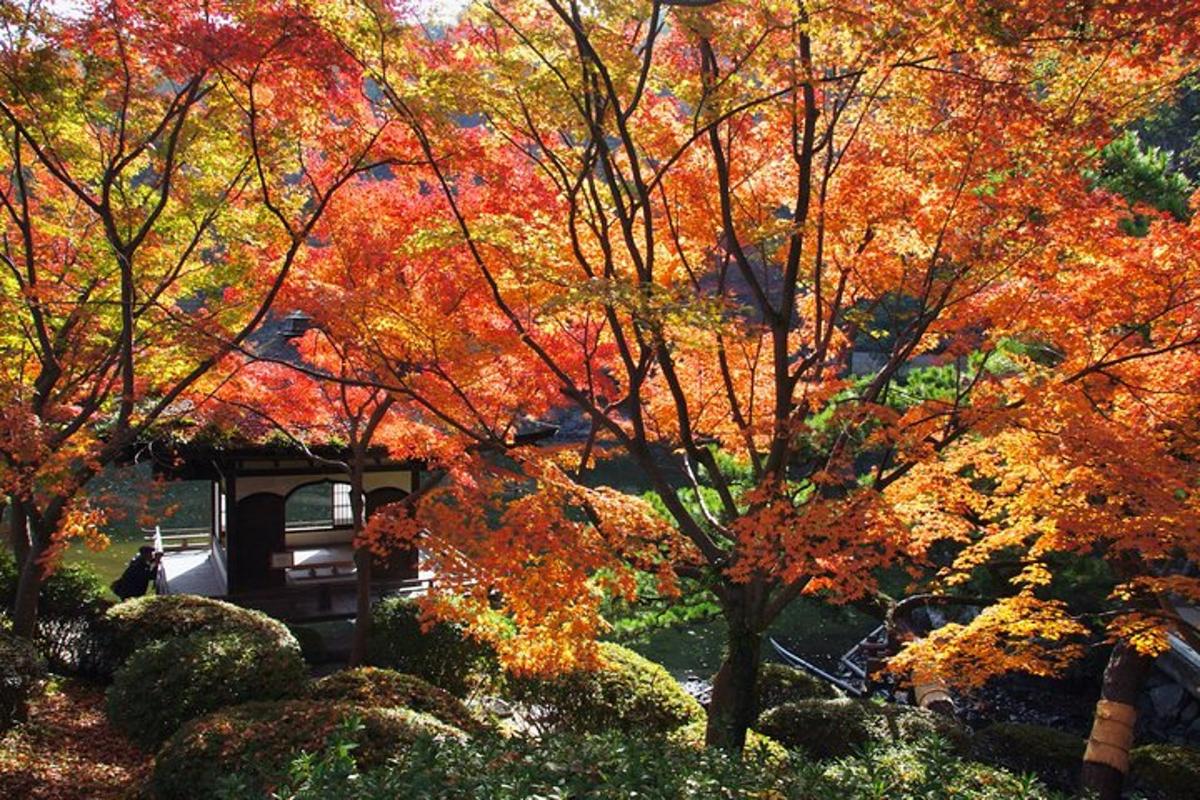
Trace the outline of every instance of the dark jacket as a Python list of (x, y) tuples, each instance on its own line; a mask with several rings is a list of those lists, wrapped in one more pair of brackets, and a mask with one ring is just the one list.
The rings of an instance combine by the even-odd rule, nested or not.
[(145, 595), (150, 584), (155, 578), (158, 566), (158, 562), (148, 562), (139, 555), (133, 557), (123, 573), (111, 586), (114, 593), (122, 600)]

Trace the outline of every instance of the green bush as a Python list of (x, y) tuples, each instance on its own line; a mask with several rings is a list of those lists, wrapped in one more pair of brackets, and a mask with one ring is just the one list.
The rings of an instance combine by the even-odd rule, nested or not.
[(282, 648), (246, 632), (214, 632), (152, 642), (134, 653), (116, 673), (107, 694), (107, 712), (112, 723), (136, 743), (147, 749), (155, 747), (177, 730), (182, 723), (225, 706), (252, 700), (272, 700), (296, 696), (306, 689), (307, 671), (297, 649)]
[(465, 697), (488, 675), (496, 671), (496, 656), (490, 647), (467, 636), (460, 625), (437, 621), (426, 630), (422, 630), (419, 606), (412, 600), (395, 597), (385, 599), (374, 605), (372, 613), (368, 660), (373, 665), (417, 676), (460, 697)]
[(29, 700), (42, 684), (46, 674), (45, 663), (31, 642), (0, 630), (0, 731), (6, 730), (14, 724), (26, 720)]
[[(43, 581), (39, 591), (39, 615), (54, 617), (76, 616), (81, 613), (102, 610), (108, 606), (108, 591), (103, 581), (93, 569), (84, 565), (62, 564)], [(0, 602), (7, 608), (11, 608), (15, 601), (19, 572), (12, 552), (6, 548), (0, 548)]]
[[(362, 767), (377, 767), (396, 757), (419, 739), (460, 740), (466, 735), (426, 714), (399, 708), (366, 708), (352, 704), (294, 700), (278, 702), (254, 702), (227, 708), (182, 726), (163, 746), (156, 759), (152, 781), (154, 795), (157, 800), (210, 800), (221, 795), (222, 786), (234, 798), (264, 797), (267, 787), (286, 779), (290, 762), (303, 752), (317, 752), (340, 725), (353, 728), (346, 740)], [(348, 795), (355, 787), (346, 784), (342, 789)]]
[[(392, 800), (399, 797), (427, 800), (526, 800), (530, 798), (570, 798), (574, 800), (730, 800), (737, 798), (771, 798), (777, 800), (1049, 800), (1054, 796), (1031, 777), (1016, 777), (998, 769), (959, 760), (940, 740), (925, 740), (911, 745), (874, 748), (869, 754), (823, 764), (791, 760), (785, 768), (713, 749), (676, 747), (665, 740), (611, 732), (605, 735), (475, 740), (468, 743), (418, 740), (399, 758), (381, 767), (366, 766), (353, 746), (354, 725), (336, 727), (328, 744), (318, 753), (294, 758), (287, 782), (273, 796), (293, 800)], [(244, 781), (234, 779), (219, 800), (241, 800), (252, 795)]]
[(647, 735), (664, 735), (684, 725), (705, 719), (703, 709), (671, 676), (664, 668), (621, 646), (608, 642), (600, 644), (601, 656), (607, 665), (597, 670), (581, 670), (549, 678), (509, 678), (504, 686), (508, 697), (524, 706), (528, 719), (542, 732), (599, 733), (608, 730), (619, 730)]
[(118, 665), (146, 644), (200, 632), (209, 633), (240, 633), (255, 639), (261, 647), (288, 650), (300, 655), (299, 643), (284, 624), (260, 612), (209, 598), (190, 595), (166, 595), (135, 598), (119, 603), (108, 610), (105, 620), (110, 631), (114, 662)]
[(1200, 791), (1200, 748), (1161, 744), (1153, 744), (1134, 748), (1131, 754), (1131, 764), (1130, 781), (1133, 788), (1141, 794), (1153, 800), (1192, 800)]
[(869, 745), (862, 754), (810, 766), (814, 779), (804, 800), (911, 800), (1048, 800), (1063, 797), (1048, 789), (1034, 775), (1016, 775), (994, 767), (961, 759), (945, 740), (936, 737), (899, 744)]
[(301, 625), (286, 625), (289, 631), (297, 641), (305, 661), (311, 664), (318, 664), (328, 660), (328, 654), (324, 638), (321, 633), (312, 627)]
[[(749, 729), (743, 750), (743, 756), (753, 762), (782, 767), (788, 764), (790, 757), (788, 749), (776, 740)], [(667, 735), (667, 741), (673, 745), (696, 749), (705, 747), (706, 733), (706, 721), (696, 721), (676, 729)]]
[(1077, 784), (1086, 742), (1082, 737), (1049, 728), (1025, 723), (996, 723), (977, 732), (972, 743), (972, 755), (976, 760), (1018, 772), (1038, 774), (1048, 785), (1065, 790), (1072, 788)]
[(832, 685), (801, 670), (782, 664), (770, 662), (761, 665), (758, 680), (759, 708), (764, 711), (780, 705), (811, 699), (833, 699), (841, 697), (842, 693)]
[[(105, 612), (111, 604), (104, 581), (89, 567), (80, 565), (61, 565), (40, 586), (36, 638), (37, 646), (53, 670), (60, 672), (106, 675), (110, 673), (106, 632), (102, 623)], [(0, 547), (0, 604), (5, 608), (11, 608), (15, 602), (18, 574), (12, 552)]]
[(339, 701), (366, 707), (400, 707), (427, 714), (441, 721), (472, 734), (483, 733), (493, 729), (470, 712), (465, 704), (448, 692), (414, 676), (374, 667), (365, 667), (336, 672), (317, 681), (311, 685), (308, 696), (316, 700)]
[(969, 733), (954, 721), (923, 709), (842, 698), (831, 700), (810, 699), (781, 705), (767, 711), (760, 716), (757, 728), (763, 734), (818, 760), (849, 756), (860, 751), (869, 744), (885, 744), (910, 742), (936, 735), (947, 740), (954, 749), (966, 751)]
[[(624, 800), (635, 797), (651, 800), (690, 800), (744, 797), (799, 797), (798, 793), (781, 793), (791, 782), (785, 772), (774, 770), (712, 750), (672, 747), (660, 739), (645, 740), (616, 733), (586, 737), (553, 735), (542, 739), (484, 739), (468, 743), (419, 740), (402, 757), (381, 767), (365, 767), (356, 750), (345, 746), (354, 729), (336, 729), (332, 740), (317, 756), (294, 759), (288, 783), (275, 794), (293, 800), (387, 800), (418, 797), (422, 800), (527, 800), (531, 798), (570, 798), (574, 800)], [(247, 797), (239, 781), (219, 798), (231, 800)]]

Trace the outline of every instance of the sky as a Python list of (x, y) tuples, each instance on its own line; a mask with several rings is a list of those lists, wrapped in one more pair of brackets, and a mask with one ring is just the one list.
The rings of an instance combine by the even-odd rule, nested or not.
[(414, 4), (422, 15), (427, 15), (429, 20), (435, 22), (451, 22), (470, 0), (414, 0)]

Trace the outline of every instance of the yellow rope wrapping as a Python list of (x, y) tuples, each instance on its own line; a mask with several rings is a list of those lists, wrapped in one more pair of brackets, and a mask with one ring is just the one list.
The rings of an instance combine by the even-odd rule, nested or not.
[(934, 703), (940, 702), (953, 703), (946, 684), (930, 669), (921, 669), (913, 673), (913, 691), (915, 703), (918, 707), (925, 708)]
[(1138, 713), (1132, 705), (1101, 699), (1097, 704), (1095, 719), (1083, 761), (1107, 765), (1123, 774), (1127, 774), (1129, 767), (1129, 752), (1133, 742), (1134, 734), (1133, 727)]
[(916, 706), (924, 708), (935, 702), (953, 702), (951, 697), (944, 684), (940, 683), (931, 683), (927, 684), (915, 685), (913, 690), (916, 703)]

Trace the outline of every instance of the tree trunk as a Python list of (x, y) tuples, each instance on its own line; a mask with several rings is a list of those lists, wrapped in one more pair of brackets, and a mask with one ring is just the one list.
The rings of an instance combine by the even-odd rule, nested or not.
[(747, 731), (754, 724), (758, 709), (756, 688), (762, 636), (758, 631), (735, 619), (737, 615), (729, 615), (730, 621), (726, 657), (714, 679), (706, 730), (706, 743), (740, 754), (744, 747)]
[(18, 498), (14, 496), (9, 498), (9, 510), (10, 542), (15, 562), (18, 566), (23, 564), (30, 548), (30, 540), (27, 514), (23, 502)]
[(13, 634), (30, 639), (34, 637), (36, 630), (40, 589), (42, 580), (42, 567), (39, 562), (44, 549), (35, 535), (34, 545), (28, 548), (24, 558), (19, 564), (19, 573), (13, 612)]
[(1130, 751), (1132, 747), (1136, 717), (1136, 703), (1153, 661), (1151, 657), (1139, 653), (1131, 646), (1121, 643), (1114, 648), (1104, 674), (1100, 700), (1097, 705), (1091, 734), (1081, 773), (1081, 789), (1100, 800), (1119, 800), (1128, 770)]

